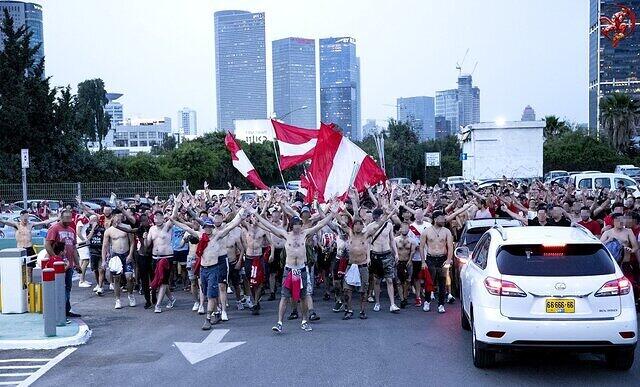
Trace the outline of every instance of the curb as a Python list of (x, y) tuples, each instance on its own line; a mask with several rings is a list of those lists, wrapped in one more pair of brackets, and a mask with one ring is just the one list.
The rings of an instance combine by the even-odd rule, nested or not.
[(87, 343), (91, 336), (92, 332), (83, 320), (77, 319), (71, 319), (78, 324), (78, 331), (75, 336), (63, 337), (56, 337), (39, 339), (19, 340), (0, 340), (0, 350), (13, 350), (17, 349), (30, 350), (47, 350), (80, 345)]

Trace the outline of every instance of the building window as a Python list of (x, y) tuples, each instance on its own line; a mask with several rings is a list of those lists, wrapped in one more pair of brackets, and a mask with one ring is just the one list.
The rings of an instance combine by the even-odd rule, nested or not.
[(148, 146), (147, 143), (147, 141), (139, 141), (139, 146), (144, 147)]
[(156, 132), (148, 132), (148, 138), (151, 139), (155, 139), (156, 137)]
[(136, 132), (130, 132), (130, 139), (138, 139), (138, 133)]
[(116, 132), (114, 135), (114, 140), (127, 140), (128, 138), (128, 132)]
[(137, 147), (138, 145), (138, 141), (130, 141), (130, 146), (133, 147)]
[(115, 140), (114, 142), (114, 146), (117, 147), (127, 147), (128, 145), (127, 146), (128, 141), (126, 140)]

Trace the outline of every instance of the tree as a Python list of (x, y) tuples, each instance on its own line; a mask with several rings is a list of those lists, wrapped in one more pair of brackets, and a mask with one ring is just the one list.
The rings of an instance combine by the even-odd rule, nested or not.
[(628, 152), (631, 139), (636, 133), (637, 126), (640, 119), (640, 102), (632, 99), (629, 95), (621, 93), (613, 93), (602, 98), (600, 104), (600, 111), (602, 126), (609, 143), (620, 153), (624, 153)]
[(545, 121), (544, 136), (545, 140), (548, 140), (559, 137), (571, 131), (571, 129), (568, 124), (564, 121), (560, 120), (557, 116), (551, 115), (545, 117)]
[(554, 170), (588, 170), (613, 171), (616, 164), (629, 164), (633, 161), (625, 156), (621, 156), (612, 146), (605, 142), (578, 132), (571, 132), (545, 142), (544, 147), (544, 167), (545, 171)]
[(104, 108), (108, 101), (105, 88), (104, 83), (101, 79), (92, 79), (81, 82), (78, 86), (77, 103), (78, 120), (83, 128), (87, 141), (99, 141), (99, 150), (103, 150), (103, 141), (111, 127), (109, 114), (105, 112)]

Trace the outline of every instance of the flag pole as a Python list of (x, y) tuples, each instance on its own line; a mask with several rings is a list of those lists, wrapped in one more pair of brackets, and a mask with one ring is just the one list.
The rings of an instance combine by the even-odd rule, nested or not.
[(278, 151), (276, 148), (277, 135), (276, 137), (275, 132), (275, 128), (273, 127), (273, 123), (271, 123), (272, 133), (272, 142), (274, 153), (276, 160), (278, 169), (284, 188), (284, 189), (288, 191), (288, 188), (286, 183), (281, 169)]

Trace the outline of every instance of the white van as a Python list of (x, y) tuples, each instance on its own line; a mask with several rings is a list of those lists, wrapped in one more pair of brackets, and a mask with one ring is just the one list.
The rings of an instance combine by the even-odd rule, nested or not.
[(636, 181), (623, 174), (607, 173), (590, 173), (588, 174), (580, 174), (571, 176), (571, 182), (574, 183), (577, 190), (581, 190), (582, 188), (591, 189), (601, 189), (603, 188), (616, 189), (619, 182), (623, 182), (626, 189), (631, 189), (634, 197), (640, 197), (640, 192)]
[(617, 165), (614, 173), (621, 174), (623, 174), (632, 178), (633, 179), (640, 179), (640, 168), (633, 165)]

